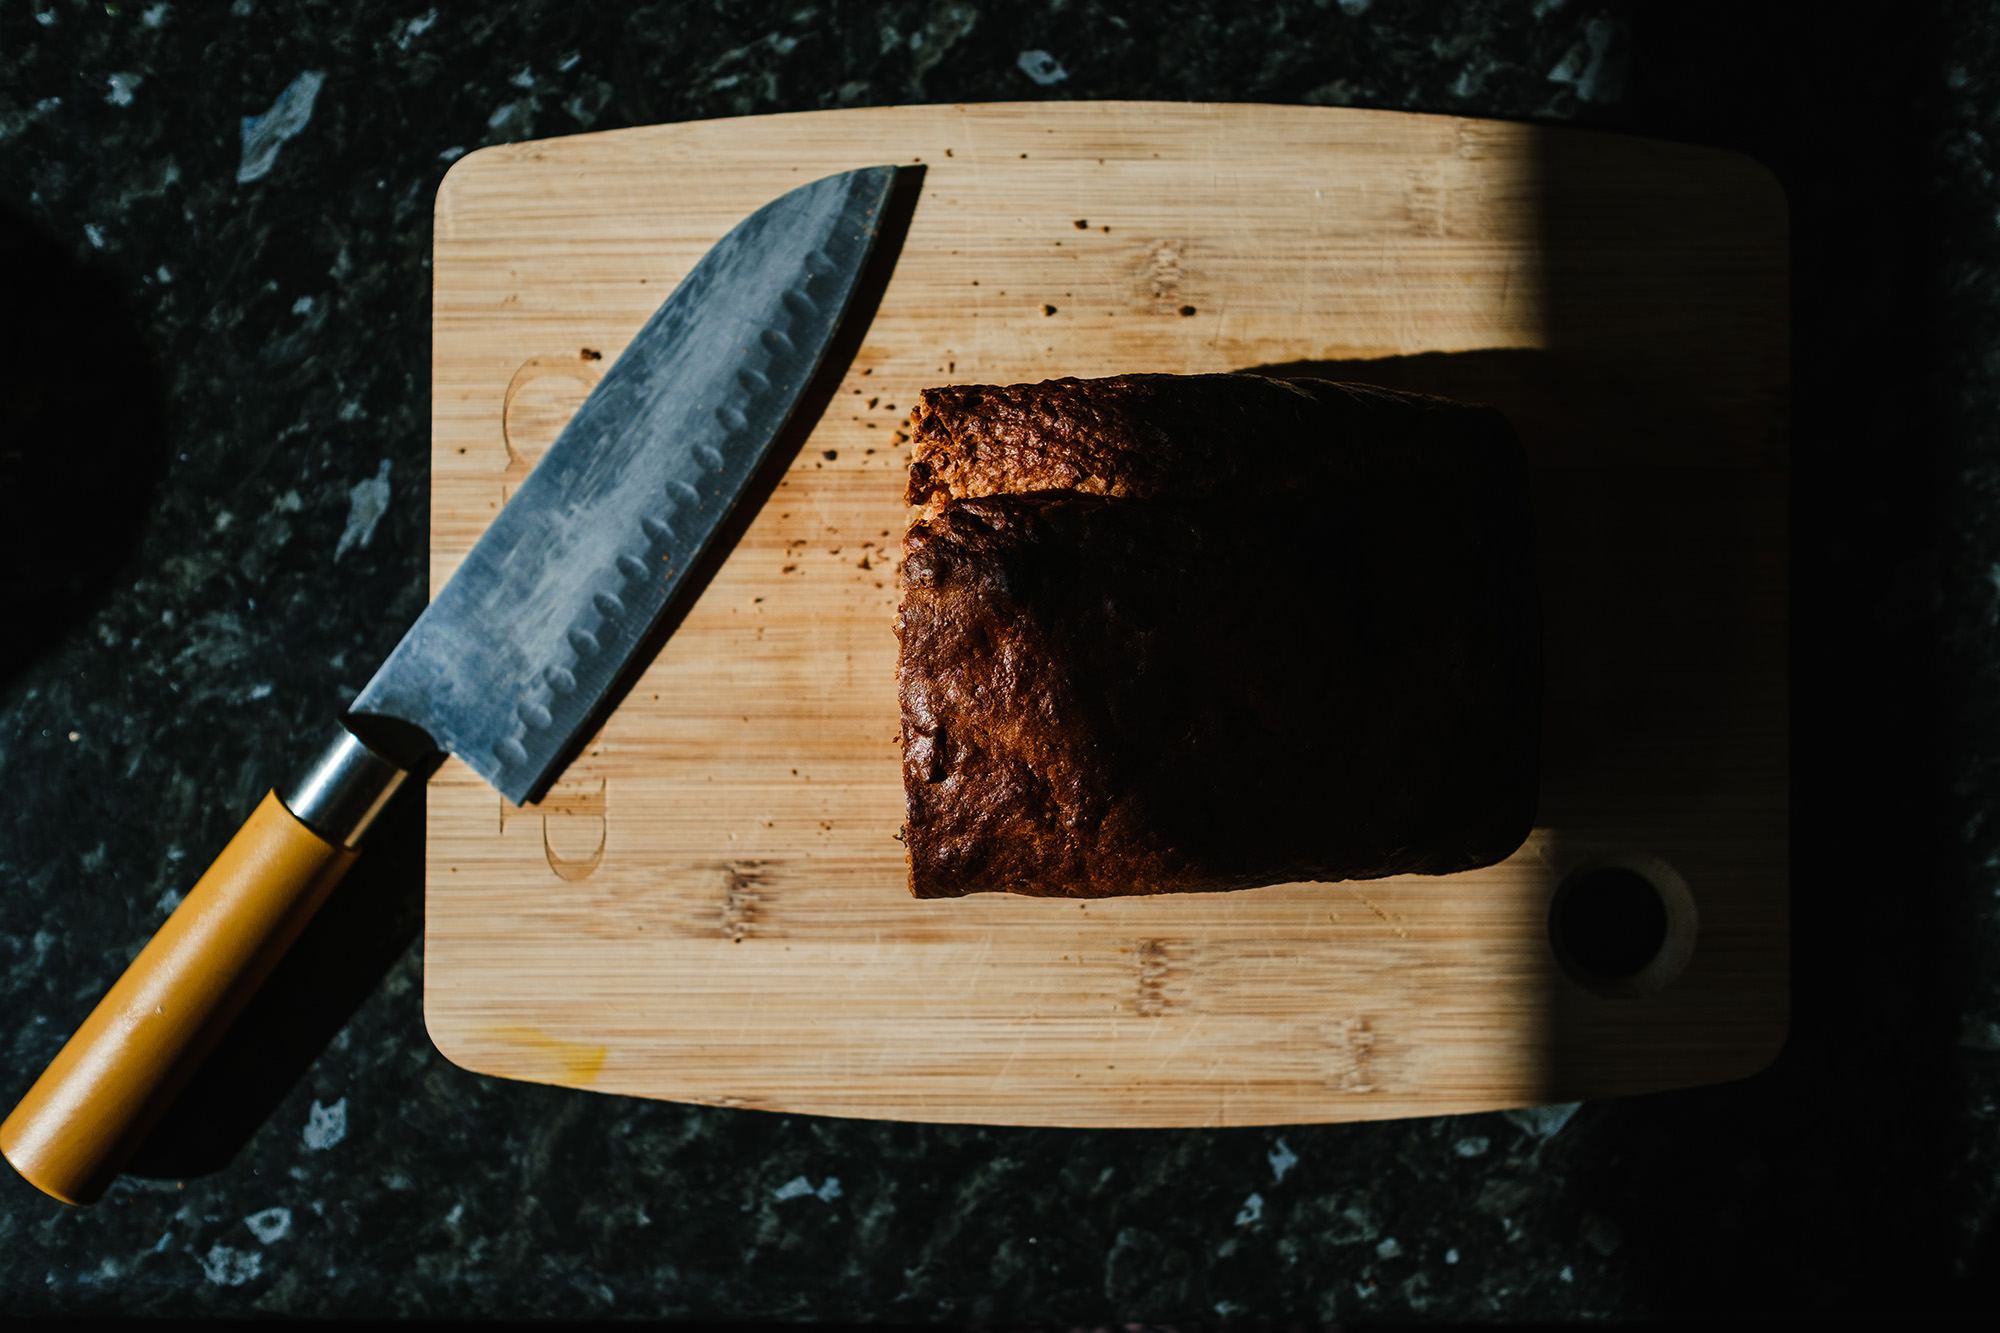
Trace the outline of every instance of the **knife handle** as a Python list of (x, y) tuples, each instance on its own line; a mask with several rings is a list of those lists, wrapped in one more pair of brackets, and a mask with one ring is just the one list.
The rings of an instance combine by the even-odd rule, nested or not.
[[(94, 1203), (356, 859), (354, 844), (406, 775), (343, 732), (297, 788), (290, 805), (270, 791), (223, 851), (71, 1038), (0, 1128), (0, 1152), (34, 1186), (68, 1204)], [(328, 828), (329, 838), (303, 821), (328, 806), (325, 771), (346, 751), (346, 765), (380, 788), (358, 830)], [(352, 808), (356, 782), (350, 779), (343, 789)]]

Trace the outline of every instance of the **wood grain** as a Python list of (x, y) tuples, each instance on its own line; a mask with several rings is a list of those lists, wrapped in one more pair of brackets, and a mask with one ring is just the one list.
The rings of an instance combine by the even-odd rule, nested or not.
[[(733, 555), (628, 699), (540, 807), (516, 811), (454, 760), (430, 786), (425, 1005), (431, 1034), (448, 1057), (478, 1072), (676, 1100), (825, 1114), (944, 1121), (1113, 1126), (1289, 1123), (1445, 1113), (1665, 1088), (1748, 1075), (1774, 1055), (1786, 1028), (1785, 210), (1766, 172), (1731, 154), (1506, 124), (1314, 107), (1073, 103), (895, 108), (692, 123), (485, 149), (458, 162), (439, 191), (435, 248), (432, 582), (440, 586), (603, 369), (706, 248), (756, 206), (818, 175), (880, 162), (925, 164), (927, 180), (894, 280), (832, 407)], [(1281, 365), (1493, 402), (1515, 418), (1533, 457), (1550, 657), (1548, 759), (1541, 828), (1506, 864), (1473, 874), (1089, 903), (997, 897), (919, 903), (906, 890), (892, 631), (908, 405), (927, 384)], [(1545, 939), (1548, 896), (1570, 867), (1628, 851), (1658, 856), (1680, 871), (1699, 910), (1699, 936), (1684, 974), (1654, 995), (1605, 999), (1563, 977)]]

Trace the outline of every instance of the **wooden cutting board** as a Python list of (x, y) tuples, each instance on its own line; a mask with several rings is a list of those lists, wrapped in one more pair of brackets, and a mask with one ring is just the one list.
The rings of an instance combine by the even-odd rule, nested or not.
[[(893, 282), (833, 405), (736, 551), (622, 707), (540, 807), (516, 810), (454, 760), (430, 785), (425, 1005), (431, 1035), (450, 1059), (479, 1072), (688, 1102), (911, 1120), (1110, 1126), (1290, 1123), (1458, 1112), (1626, 1093), (1741, 1077), (1769, 1062), (1786, 1033), (1786, 212), (1770, 175), (1733, 154), (1528, 126), (1357, 110), (1182, 104), (1046, 103), (870, 109), (672, 125), (483, 149), (454, 166), (437, 196), (431, 584), (440, 586), (600, 373), (709, 245), (757, 206), (816, 176), (875, 163), (924, 163), (928, 175)], [(1211, 372), (1294, 363), (1314, 373), (1445, 392), (1506, 409), (1533, 459), (1549, 658), (1548, 754), (1540, 828), (1509, 862), (1471, 874), (1084, 903), (992, 896), (919, 903), (905, 889), (893, 630), (909, 404), (922, 386), (1141, 371)], [(1567, 978), (1547, 941), (1549, 898), (1571, 870), (1619, 859), (1686, 888), (1673, 920), (1685, 968), (1642, 994), (1601, 994)]]

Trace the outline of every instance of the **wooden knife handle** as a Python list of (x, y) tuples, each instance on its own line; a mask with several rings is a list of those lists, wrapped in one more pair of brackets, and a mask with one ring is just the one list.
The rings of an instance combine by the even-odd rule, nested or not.
[(312, 832), (270, 792), (0, 1127), (0, 1152), (33, 1185), (63, 1202), (82, 1205), (96, 1200), (357, 857), (355, 851)]

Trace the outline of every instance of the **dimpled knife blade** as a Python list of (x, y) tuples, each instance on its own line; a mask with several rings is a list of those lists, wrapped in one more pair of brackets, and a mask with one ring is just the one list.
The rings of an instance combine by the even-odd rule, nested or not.
[(733, 510), (785, 427), (834, 338), (882, 227), (897, 169), (883, 166), (828, 177), (790, 192), (746, 218), (711, 248), (625, 349), (439, 594), (352, 703), (351, 714), (395, 718), (418, 727), (518, 805), (540, 794)]

